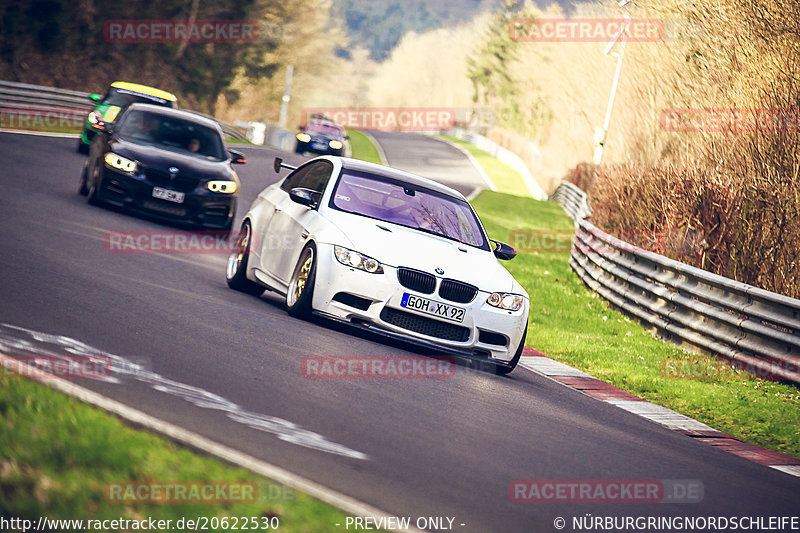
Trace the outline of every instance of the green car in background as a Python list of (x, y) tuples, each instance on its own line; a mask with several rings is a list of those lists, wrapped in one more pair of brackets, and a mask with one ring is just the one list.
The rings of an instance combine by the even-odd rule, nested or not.
[(165, 106), (172, 108), (177, 108), (177, 99), (174, 94), (155, 88), (139, 84), (120, 81), (116, 81), (110, 85), (105, 95), (91, 94), (88, 99), (97, 104), (88, 114), (78, 142), (77, 151), (85, 154), (89, 152), (89, 147), (95, 134), (91, 126), (100, 122), (113, 122), (121, 108), (131, 103), (138, 102)]

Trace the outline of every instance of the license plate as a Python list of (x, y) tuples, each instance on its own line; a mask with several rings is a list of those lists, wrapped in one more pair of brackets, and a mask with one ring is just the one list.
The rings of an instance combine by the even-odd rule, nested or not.
[(327, 144), (314, 142), (311, 146), (315, 149), (323, 149), (327, 148)]
[(401, 306), (406, 308), (415, 310), (438, 317), (457, 322), (463, 322), (466, 313), (466, 309), (446, 304), (406, 293), (404, 293), (401, 302)]
[(174, 191), (157, 187), (153, 187), (152, 197), (176, 203), (183, 203), (185, 196), (183, 192)]

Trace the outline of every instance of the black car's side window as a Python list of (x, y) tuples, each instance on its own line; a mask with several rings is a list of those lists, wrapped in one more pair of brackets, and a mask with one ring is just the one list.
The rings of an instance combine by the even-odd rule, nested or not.
[(331, 176), (333, 169), (333, 165), (330, 161), (323, 160), (311, 164), (301, 168), (296, 171), (287, 178), (281, 186), (282, 189), (287, 192), (294, 188), (306, 188), (318, 192), (322, 192), (326, 186)]

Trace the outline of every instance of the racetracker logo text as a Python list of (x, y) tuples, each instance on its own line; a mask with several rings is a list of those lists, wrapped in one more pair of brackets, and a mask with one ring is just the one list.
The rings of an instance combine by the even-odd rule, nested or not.
[(0, 111), (0, 128), (18, 128), (22, 129), (39, 128), (72, 129), (79, 128), (83, 125), (85, 117), (85, 111), (81, 110), (61, 109), (38, 107), (22, 107), (18, 108), (2, 107)]
[(728, 132), (735, 133), (759, 131), (777, 131), (796, 132), (800, 131), (800, 110), (791, 108), (783, 109), (764, 108), (760, 109), (708, 108), (687, 108), (679, 109), (662, 109), (660, 116), (660, 125), (662, 130), (672, 132)]
[[(212, 230), (191, 232), (187, 231), (154, 231), (143, 230), (139, 231), (108, 231), (104, 237), (104, 247), (107, 253), (119, 254), (229, 254), (234, 250), (239, 236), (238, 232), (229, 233), (223, 230)], [(251, 237), (251, 248), (256, 246), (255, 239)]]
[(256, 502), (258, 495), (258, 485), (252, 481), (122, 481), (106, 483), (104, 493), (105, 500), (111, 504), (213, 504), (252, 503)]
[(255, 42), (258, 37), (258, 23), (253, 20), (162, 20), (127, 19), (129, 20), (109, 20), (104, 25), (104, 37), (107, 42), (128, 44), (143, 43), (230, 43)]
[(624, 30), (627, 41), (636, 42), (657, 42), (662, 40), (664, 36), (664, 25), (660, 19), (628, 19), (591, 18), (577, 19), (555, 18), (533, 18), (523, 19), (513, 19), (509, 24), (509, 36), (513, 41), (524, 42), (608, 42), (614, 39)]
[(592, 503), (696, 503), (702, 501), (704, 494), (704, 485), (700, 480), (656, 479), (575, 479), (570, 480), (514, 480), (509, 485), (509, 497), (515, 503), (564, 503), (569, 502)]
[(302, 111), (303, 122), (306, 123), (315, 116), (323, 116), (347, 128), (386, 131), (437, 131), (450, 129), (454, 127), (456, 122), (456, 111), (452, 108), (444, 108), (422, 107), (418, 108), (408, 107), (391, 108), (387, 107), (375, 107), (373, 108), (307, 108)]
[(68, 380), (77, 379), (92, 379), (101, 380), (109, 378), (112, 373), (112, 360), (105, 356), (94, 355), (90, 356), (76, 355), (55, 355), (21, 354), (19, 355), (6, 355), (0, 365), (0, 378), (17, 378), (38, 379), (59, 378)]
[(308, 356), (301, 359), (301, 369), (304, 377), (310, 379), (436, 379), (451, 378), (455, 373), (455, 363), (451, 358), (445, 357), (432, 358), (428, 357), (398, 356)]

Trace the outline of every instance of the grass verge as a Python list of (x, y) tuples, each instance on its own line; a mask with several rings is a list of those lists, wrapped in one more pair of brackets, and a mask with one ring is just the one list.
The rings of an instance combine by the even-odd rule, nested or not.
[[(568, 265), (568, 252), (522, 253), (505, 265), (532, 297), (527, 344), (549, 356), (593, 375), (631, 393), (694, 418), (741, 440), (795, 456), (800, 457), (800, 393), (795, 385), (767, 381), (746, 373), (729, 370), (721, 380), (718, 373), (709, 372), (725, 362), (703, 363), (707, 358), (688, 353), (680, 348), (652, 337), (651, 332), (614, 309), (603, 299), (588, 289)], [(557, 204), (488, 191), (484, 191), (472, 202), (491, 237), (512, 242), (512, 232), (531, 231), (536, 235), (552, 234), (561, 236), (572, 229), (572, 222)], [(691, 371), (673, 373), (673, 360)]]
[(378, 164), (381, 164), (380, 156), (377, 149), (368, 137), (360, 131), (347, 129), (347, 131), (350, 138), (350, 142), (353, 158), (362, 160)]
[(517, 195), (527, 195), (527, 187), (523, 179), (517, 171), (486, 152), (469, 143), (454, 137), (446, 136), (436, 136), (442, 139), (462, 147), (468, 151), (477, 161), (489, 177), (496, 188), (498, 192)]
[[(281, 532), (333, 531), (335, 523), (343, 524), (346, 514), (307, 495), (209, 457), (198, 455), (159, 436), (130, 428), (114, 417), (35, 382), (20, 378), (0, 378), (0, 450), (0, 517), (80, 519), (171, 519), (207, 517), (256, 517), (260, 523), (262, 518), (278, 517)], [(110, 503), (106, 498), (106, 483), (119, 483), (133, 480), (153, 482), (174, 481), (195, 481), (256, 482), (255, 503), (177, 504), (130, 504)], [(231, 528), (218, 527), (208, 531), (227, 531)]]

